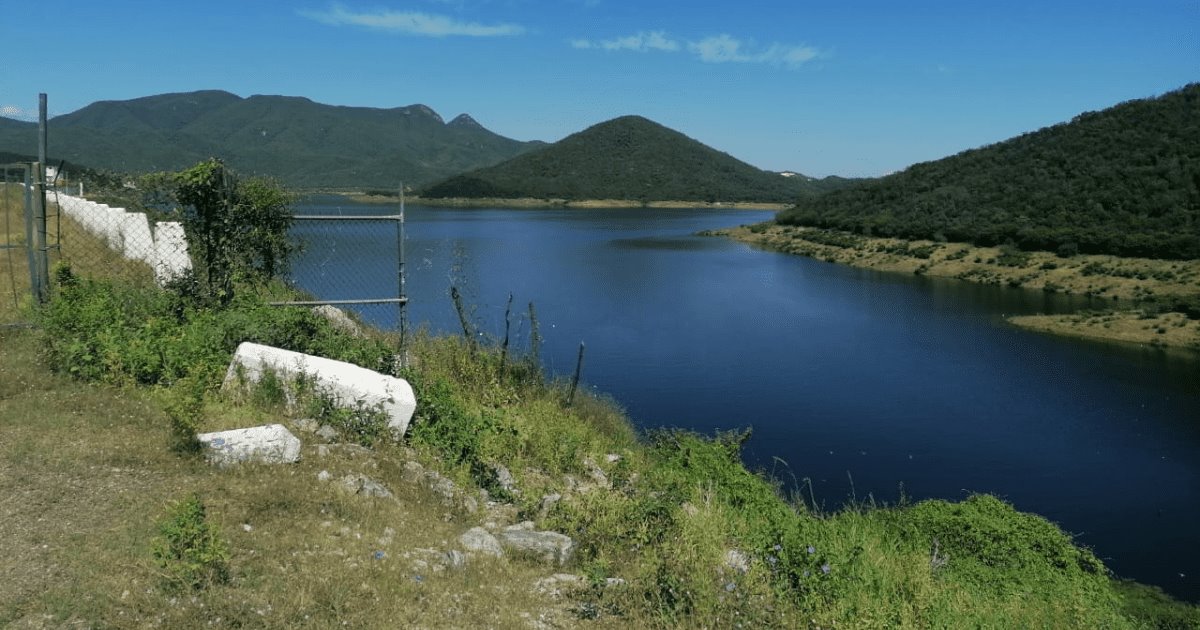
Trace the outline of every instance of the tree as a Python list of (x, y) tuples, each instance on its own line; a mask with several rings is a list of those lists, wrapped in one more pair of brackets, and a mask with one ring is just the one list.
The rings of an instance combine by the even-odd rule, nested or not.
[(291, 197), (274, 182), (263, 178), (254, 178), (243, 181), (219, 159), (213, 158), (173, 175), (174, 197), (180, 208), (182, 221), (196, 269), (194, 280), (199, 290), (223, 305), (233, 299), (235, 282), (263, 282), (284, 271), (293, 248), (286, 237), (292, 221), (290, 207)]

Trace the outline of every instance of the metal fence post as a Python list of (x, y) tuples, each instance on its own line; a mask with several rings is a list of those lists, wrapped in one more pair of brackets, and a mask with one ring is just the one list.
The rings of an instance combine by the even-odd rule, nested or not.
[(42, 92), (39, 96), (39, 161), (35, 168), (36, 188), (34, 195), (34, 239), (33, 244), (36, 262), (35, 267), (37, 279), (33, 286), (37, 300), (44, 304), (48, 298), (49, 280), (48, 246), (46, 215), (46, 179), (47, 127), (47, 95)]

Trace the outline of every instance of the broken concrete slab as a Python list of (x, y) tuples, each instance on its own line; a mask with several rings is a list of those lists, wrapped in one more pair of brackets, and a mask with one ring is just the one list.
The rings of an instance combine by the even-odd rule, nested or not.
[(281, 424), (272, 424), (254, 427), (207, 433), (197, 435), (197, 439), (207, 447), (206, 456), (211, 463), (221, 466), (226, 466), (249, 461), (272, 464), (297, 462), (300, 456), (301, 442)]
[(311, 380), (319, 392), (333, 398), (338, 405), (378, 407), (388, 416), (388, 424), (397, 438), (403, 436), (416, 408), (416, 399), (411, 386), (404, 380), (348, 363), (244, 341), (238, 348), (230, 364), (225, 380), (225, 387), (236, 386), (242, 377), (247, 382), (258, 382), (266, 371), (274, 371), (284, 382), (293, 382), (301, 376)]

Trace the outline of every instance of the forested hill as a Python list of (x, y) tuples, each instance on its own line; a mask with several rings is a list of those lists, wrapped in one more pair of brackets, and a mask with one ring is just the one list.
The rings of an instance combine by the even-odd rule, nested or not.
[(915, 165), (900, 173), (799, 202), (797, 207), (776, 217), (779, 223), (833, 228), (868, 234), (918, 239), (945, 239), (993, 246), (1010, 241), (1024, 249), (1181, 259), (1200, 258), (1200, 84), (1192, 84), (1159, 97), (1123, 103), (1103, 111), (1083, 113), (1071, 121), (936, 161)]
[[(49, 161), (67, 160), (102, 169), (132, 173), (181, 169), (210, 157), (220, 157), (242, 173), (274, 176), (291, 187), (394, 188), (401, 182), (420, 185), (475, 168), (496, 163), (545, 144), (520, 142), (494, 134), (465, 114), (447, 123), (430, 108), (420, 104), (387, 109), (324, 105), (301, 97), (267, 96), (240, 97), (225, 91), (205, 91), (160, 95), (124, 101), (101, 101), (49, 121)], [(36, 124), (0, 118), (0, 150), (23, 154), (37, 154)]]
[(749, 201), (789, 202), (800, 196), (838, 187), (848, 181), (838, 178), (816, 180), (802, 176), (787, 177), (758, 169), (666, 127), (638, 116), (626, 116), (598, 124), (544, 148), (527, 153), (500, 164), (450, 178), (421, 191), (422, 197), (439, 198), (533, 198), (574, 200), (601, 199), (644, 201), (676, 200), (718, 202)]

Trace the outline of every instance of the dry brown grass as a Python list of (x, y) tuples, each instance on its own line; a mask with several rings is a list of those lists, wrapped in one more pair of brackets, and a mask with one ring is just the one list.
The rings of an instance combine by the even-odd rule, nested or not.
[[(568, 603), (533, 588), (536, 582), (560, 570), (532, 562), (473, 558), (461, 569), (440, 569), (430, 561), (443, 551), (461, 548), (456, 538), (470, 527), (506, 516), (449, 508), (425, 487), (404, 481), (400, 463), (415, 455), (410, 452), (335, 450), (322, 457), (311, 435), (299, 433), (306, 442), (300, 463), (283, 467), (249, 465), (223, 470), (170, 454), (159, 392), (84, 384), (50, 373), (37, 359), (38, 340), (28, 330), (0, 330), (0, 549), (0, 627), (230, 627), (497, 628), (568, 627), (581, 623), (569, 610)], [(167, 504), (197, 492), (231, 548), (231, 582), (193, 593), (168, 589), (150, 555), (150, 542)], [(265, 410), (210, 403), (205, 412), (205, 428), (284, 420)], [(363, 473), (394, 491), (395, 500), (370, 498), (342, 491), (337, 480), (350, 473)], [(333, 481), (318, 481), (320, 471), (329, 471)]]
[(26, 241), (24, 222), (23, 188), (18, 185), (0, 184), (0, 246), (16, 246), (16, 248), (8, 247), (0, 251), (0, 324), (12, 324), (26, 319), (30, 300), (28, 263), (26, 250), (22, 247)]
[[(128, 260), (112, 249), (101, 239), (83, 229), (79, 224), (64, 215), (58, 215), (53, 194), (48, 198), (47, 238), (50, 248), (47, 255), (51, 268), (61, 261), (69, 263), (77, 274), (92, 277), (121, 278), (143, 284), (153, 283), (153, 274), (149, 265), (139, 261)], [(27, 323), (33, 319), (27, 249), (23, 247), (26, 242), (23, 191), (21, 186), (7, 185), (0, 192), (0, 245), (14, 245), (19, 247), (0, 250), (0, 324)]]

